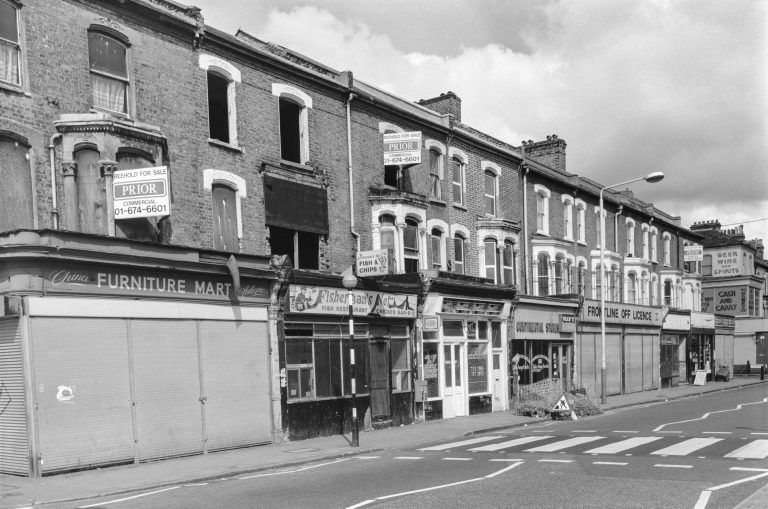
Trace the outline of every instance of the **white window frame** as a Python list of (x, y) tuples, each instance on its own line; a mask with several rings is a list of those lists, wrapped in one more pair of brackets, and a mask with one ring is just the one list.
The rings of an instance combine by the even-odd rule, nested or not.
[(573, 239), (573, 210), (574, 200), (572, 196), (566, 195), (562, 195), (561, 198), (563, 205), (563, 215), (564, 237), (565, 240), (572, 241)]
[(482, 266), (482, 273), (481, 277), (487, 278), (488, 268), (491, 267), (487, 262), (486, 258), (488, 246), (492, 244), (493, 246), (493, 263), (492, 267), (494, 276), (493, 279), (494, 284), (499, 284), (501, 278), (499, 272), (500, 268), (499, 263), (499, 254), (498, 249), (499, 245), (498, 240), (494, 237), (487, 237), (483, 239)]
[(662, 234), (664, 257), (664, 265), (668, 267), (671, 266), (671, 235), (669, 232), (665, 232)]
[(29, 81), (27, 78), (27, 72), (26, 45), (24, 17), (21, 13), (23, 5), (20, 1), (12, 0), (0, 0), (5, 3), (9, 4), (14, 11), (16, 20), (16, 26), (18, 41), (14, 42), (9, 40), (5, 40), (5, 44), (9, 46), (15, 47), (17, 52), (18, 82), (0, 80), (0, 88), (4, 88), (19, 92), (20, 91), (29, 92)]
[(645, 261), (650, 259), (649, 250), (649, 228), (648, 224), (641, 224), (642, 236), (642, 257)]
[(577, 198), (575, 201), (576, 211), (576, 227), (577, 231), (576, 240), (580, 243), (586, 245), (586, 225), (585, 221), (587, 204), (582, 200)]
[(310, 159), (309, 150), (309, 126), (308, 124), (309, 110), (313, 108), (313, 101), (311, 96), (294, 86), (281, 83), (272, 83), (272, 94), (278, 97), (278, 102), (277, 106), (278, 112), (278, 124), (280, 119), (279, 106), (279, 101), (284, 98), (298, 104), (300, 108), (299, 117), (299, 132), (300, 164), (304, 165), (308, 163)]
[[(427, 163), (429, 167), (428, 169), (430, 176), (429, 195), (430, 199), (443, 200), (442, 190), (444, 178), (444, 161), (446, 153), (447, 152), (444, 144), (432, 139), (426, 139), (424, 142), (424, 146), (427, 152)], [(438, 154), (437, 164), (438, 162), (437, 173), (438, 182), (437, 185), (437, 194), (433, 195), (433, 188), (430, 155), (431, 150)]]
[(653, 263), (658, 263), (658, 231), (656, 227), (652, 226), (650, 229), (650, 258)]
[[(452, 181), (452, 198), (454, 206), (466, 207), (466, 182), (467, 164), (469, 159), (466, 153), (459, 149), (452, 147), (448, 148), (448, 158), (451, 163)], [(457, 182), (453, 173), (454, 167), (453, 161), (455, 160), (460, 163), (461, 171), (460, 182)], [(458, 201), (455, 190), (458, 186), (460, 189), (459, 197)]]
[[(219, 57), (208, 54), (201, 54), (199, 57), (199, 67), (207, 72), (213, 72), (224, 78), (228, 81), (227, 94), (229, 145), (236, 147), (238, 146), (237, 129), (236, 84), (241, 82), (241, 72), (235, 66)], [(216, 143), (225, 143), (219, 140), (215, 140), (209, 137), (208, 141)]]
[[(483, 178), (483, 187), (484, 199), (483, 208), (485, 216), (495, 217), (499, 217), (499, 189), (501, 172), (501, 168), (495, 163), (483, 160), (481, 163), (481, 167)], [(487, 172), (493, 175), (494, 185), (494, 195), (492, 196), (488, 195), (485, 190), (485, 178)], [(489, 197), (493, 198), (494, 210), (490, 214), (485, 209), (485, 198)]]
[[(551, 197), (551, 193), (549, 189), (539, 184), (534, 184), (534, 194), (536, 198), (536, 233), (537, 233), (549, 236), (549, 200)], [(539, 218), (541, 215), (541, 224), (539, 224)]]
[(247, 198), (247, 192), (246, 181), (241, 177), (233, 173), (227, 171), (215, 169), (205, 169), (203, 172), (203, 181), (204, 189), (212, 193), (213, 184), (221, 184), (235, 190), (238, 240), (242, 240), (243, 234), (242, 208), (241, 203), (242, 198)]
[[(447, 223), (438, 219), (431, 219), (427, 221), (426, 230), (430, 237), (429, 253), (427, 254), (428, 258), (428, 263), (427, 267), (431, 269), (446, 270), (447, 264), (447, 238), (449, 234), (449, 229)], [(432, 238), (432, 232), (435, 230), (440, 231), (440, 254), (439, 267), (433, 267)]]
[(635, 236), (636, 224), (633, 218), (625, 218), (626, 229), (627, 239), (627, 244), (626, 248), (628, 257), (638, 257), (635, 248)]

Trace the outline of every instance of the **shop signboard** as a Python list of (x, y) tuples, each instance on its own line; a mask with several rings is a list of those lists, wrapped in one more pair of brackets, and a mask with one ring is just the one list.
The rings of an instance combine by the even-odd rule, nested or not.
[(747, 314), (748, 285), (743, 286), (720, 287), (711, 290), (711, 294), (713, 298), (711, 307), (708, 302), (706, 310), (718, 314), (734, 316), (736, 315)]
[[(301, 314), (344, 315), (349, 315), (348, 293), (346, 289), (305, 285), (289, 285), (289, 312)], [(416, 295), (386, 293), (377, 291), (355, 290), (353, 294), (353, 314), (359, 316), (377, 315), (383, 317), (416, 318)]]
[[(605, 322), (613, 324), (627, 324), (642, 325), (654, 327), (660, 327), (662, 324), (662, 313), (660, 307), (654, 307), (644, 306), (614, 302), (605, 302)], [(590, 300), (585, 300), (581, 310), (579, 322), (595, 322), (599, 323), (601, 320), (601, 314), (600, 301)]]
[(95, 268), (73, 265), (65, 267), (57, 266), (44, 268), (42, 277), (43, 293), (68, 293), (163, 298), (195, 299), (221, 301), (258, 302), (263, 303), (267, 301), (269, 296), (268, 282), (246, 278), (242, 278), (240, 287), (237, 291), (231, 279), (172, 273), (165, 271), (143, 270), (132, 270), (120, 268)]
[(414, 132), (389, 133), (383, 134), (384, 156), (384, 165), (408, 165), (421, 163), (421, 140), (422, 134), (419, 130)]
[(386, 275), (392, 273), (391, 267), (392, 253), (390, 249), (361, 251), (357, 254), (356, 263), (356, 271), (358, 277), (364, 277)]
[(684, 245), (684, 262), (698, 262), (703, 261), (703, 246), (699, 245)]
[(116, 220), (147, 217), (166, 216), (170, 214), (170, 207), (167, 166), (122, 170), (116, 170), (113, 174), (113, 185), (114, 215)]
[(551, 340), (571, 339), (575, 331), (576, 316), (572, 314), (563, 314), (553, 310), (519, 307), (515, 309), (514, 318), (514, 333), (516, 338)]

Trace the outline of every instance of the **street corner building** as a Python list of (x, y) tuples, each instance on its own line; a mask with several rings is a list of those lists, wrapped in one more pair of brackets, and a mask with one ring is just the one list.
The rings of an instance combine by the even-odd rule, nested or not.
[[(514, 145), (477, 130), (462, 119), (462, 100), (453, 90), (415, 102), (242, 30), (231, 35), (206, 24), (200, 9), (170, 0), (0, 0), (0, 310), (0, 473), (35, 476), (336, 434), (488, 412), (515, 411), (526, 395), (581, 390), (617, 394), (717, 379), (766, 361), (766, 267), (762, 246), (710, 225), (684, 228), (681, 219), (636, 197), (631, 189), (601, 184), (566, 168), (566, 141), (555, 134)], [(637, 181), (659, 182), (653, 173)]]

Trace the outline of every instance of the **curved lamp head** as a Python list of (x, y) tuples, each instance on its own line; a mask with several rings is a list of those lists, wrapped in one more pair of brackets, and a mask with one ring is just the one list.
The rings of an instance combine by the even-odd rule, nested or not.
[(656, 183), (662, 180), (665, 176), (663, 172), (653, 172), (644, 177), (644, 180), (649, 183)]
[(343, 286), (347, 289), (350, 290), (356, 287), (358, 280), (357, 278), (354, 274), (350, 273), (343, 276), (342, 282)]

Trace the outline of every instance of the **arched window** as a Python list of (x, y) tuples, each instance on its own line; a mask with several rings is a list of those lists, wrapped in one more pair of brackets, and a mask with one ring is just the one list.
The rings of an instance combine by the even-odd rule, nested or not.
[(557, 255), (555, 260), (554, 271), (555, 291), (555, 295), (559, 295), (564, 293), (563, 288), (563, 273), (564, 259), (561, 255)]
[(485, 277), (492, 280), (494, 283), (498, 283), (497, 274), (498, 274), (497, 259), (497, 244), (495, 239), (486, 239), (484, 242), (484, 259)]
[(411, 273), (418, 272), (419, 268), (419, 225), (418, 221), (412, 218), (406, 218), (403, 233), (404, 269), (405, 273)]
[(489, 170), (484, 171), (484, 190), (485, 212), (486, 215), (495, 216), (497, 215), (497, 192), (498, 186), (496, 174)]
[(673, 294), (672, 281), (668, 279), (664, 281), (664, 304), (668, 306), (673, 306)]
[(635, 252), (635, 222), (631, 220), (627, 220), (626, 226), (627, 226), (626, 233), (627, 231), (627, 251), (626, 255), (629, 257), (634, 257), (636, 253)]
[(549, 295), (549, 256), (545, 253), (540, 253), (538, 257), (538, 287), (539, 295), (544, 296)]
[(650, 252), (651, 258), (650, 258), (652, 262), (658, 262), (658, 257), (657, 253), (658, 245), (658, 236), (656, 228), (652, 226), (650, 233)]
[(465, 165), (459, 158), (455, 157), (451, 160), (452, 164), (453, 199), (453, 203), (463, 206), (465, 205), (465, 195), (464, 191), (465, 187)]
[(442, 155), (436, 148), (430, 148), (429, 153), (430, 188), (430, 198), (441, 199), (442, 197), (442, 184), (441, 180), (443, 171), (442, 170)]
[(233, 146), (237, 146), (236, 94), (236, 83), (240, 81), (240, 72), (236, 67), (216, 56), (205, 54), (201, 54), (199, 58), (199, 66), (206, 70), (208, 105), (209, 138)]
[(627, 303), (633, 304), (637, 304), (637, 277), (635, 272), (631, 272), (628, 274)]
[(431, 260), (431, 268), (440, 270), (442, 267), (442, 261), (443, 243), (442, 232), (438, 229), (433, 229), (430, 234), (431, 254), (430, 252)]
[(29, 147), (18, 140), (0, 135), (0, 171), (2, 175), (4, 196), (0, 203), (0, 232), (22, 228), (33, 228), (33, 209), (31, 196), (33, 192), (32, 179), (29, 164)]
[(272, 93), (278, 97), (279, 124), (281, 159), (285, 161), (301, 164), (306, 164), (309, 160), (309, 130), (308, 115), (313, 103), (311, 97), (293, 86), (282, 84), (272, 84)]
[(466, 239), (462, 235), (457, 233), (453, 239), (454, 252), (454, 256), (453, 271), (460, 274), (465, 274), (465, 245)]
[(585, 288), (586, 280), (585, 282), (586, 274), (586, 267), (585, 262), (581, 261), (578, 265), (577, 271), (578, 294), (584, 296), (585, 294)]
[(610, 300), (617, 302), (621, 302), (620, 293), (620, 278), (621, 278), (618, 265), (614, 265), (611, 267), (610, 288)]
[(643, 259), (648, 260), (650, 255), (649, 250), (649, 230), (647, 225), (642, 225), (642, 255)]
[(573, 240), (573, 199), (569, 196), (564, 195), (562, 198), (563, 204), (563, 221), (564, 229), (563, 238), (567, 240)]
[(508, 285), (515, 284), (514, 255), (514, 244), (509, 241), (505, 241), (504, 245), (503, 260), (503, 282)]
[(577, 241), (581, 243), (586, 243), (585, 221), (586, 209), (586, 203), (582, 200), (576, 198), (576, 209), (577, 217), (576, 221), (577, 233)]
[(116, 113), (128, 114), (129, 82), (127, 59), (128, 43), (100, 31), (89, 31), (88, 35), (89, 53), (89, 63), (92, 93), (92, 106), (97, 109), (105, 110)]
[(670, 234), (665, 232), (663, 236), (664, 263), (667, 266), (671, 266), (671, 241)]
[(537, 184), (533, 186), (536, 199), (536, 228), (537, 232), (545, 235), (549, 235), (549, 199), (551, 195), (550, 191), (546, 188)]

